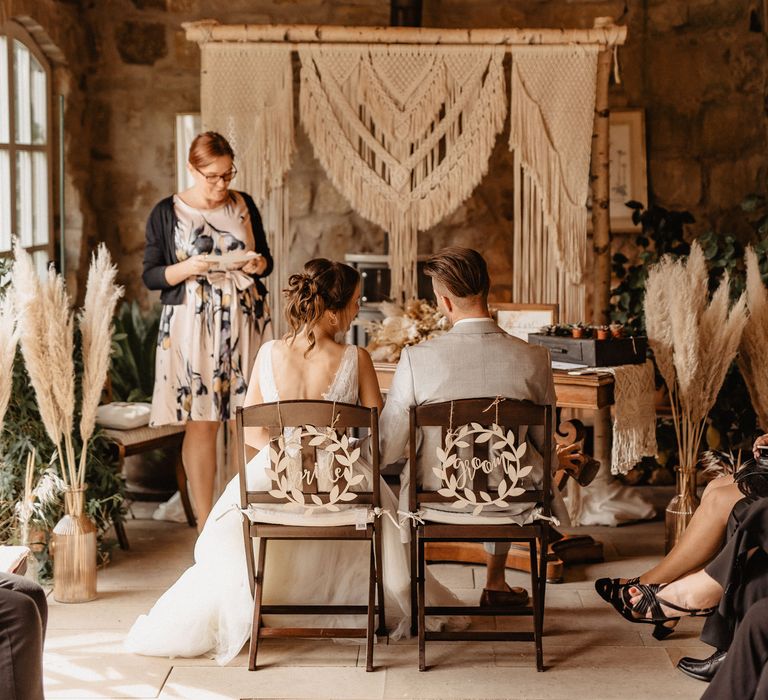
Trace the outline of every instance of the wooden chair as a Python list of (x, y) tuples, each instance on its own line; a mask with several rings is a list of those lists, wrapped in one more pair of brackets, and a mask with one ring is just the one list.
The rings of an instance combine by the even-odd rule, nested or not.
[[(380, 506), (378, 433), (378, 409), (326, 401), (287, 401), (238, 408), (236, 425), (238, 470), (240, 479), (241, 506), (248, 516), (242, 520), (249, 578), (254, 599), (253, 619), (248, 668), (254, 671), (260, 637), (367, 638), (366, 671), (373, 671), (374, 618), (377, 612), (379, 621), (378, 633), (386, 635), (382, 570), (381, 531), (377, 518)], [(267, 545), (272, 540), (323, 540), (370, 541), (370, 546), (368, 605), (264, 605), (262, 601)], [(249, 491), (245, 474), (245, 428), (265, 427), (270, 433), (270, 468), (273, 473), (269, 491)], [(268, 627), (263, 624), (263, 615), (367, 615), (367, 626), (362, 628), (292, 627)], [(349, 444), (347, 432), (356, 429), (370, 431), (372, 482), (370, 490), (351, 490), (364, 481), (359, 459), (360, 450)], [(332, 457), (336, 471), (332, 484), (321, 480), (317, 462)], [(257, 557), (254, 553), (254, 538), (259, 538)], [(297, 449), (301, 454), (289, 455), (290, 449)], [(287, 426), (301, 432), (284, 431)], [(299, 506), (307, 508), (302, 514)]]
[[(550, 517), (552, 493), (551, 465), (553, 416), (551, 407), (498, 397), (460, 400), (412, 407), (410, 412), (409, 505), (413, 518), (411, 546), (412, 611), (417, 609), (417, 619), (412, 618), (412, 630), (418, 629), (419, 671), (426, 670), (426, 641), (438, 640), (511, 641), (535, 641), (537, 670), (543, 671), (542, 635), (546, 584), (546, 557), (536, 556), (538, 552), (547, 552), (549, 523), (541, 518), (521, 527), (502, 515), (504, 508), (518, 503), (539, 507), (541, 515)], [(485, 542), (490, 541), (528, 542), (533, 607), (510, 607), (425, 606), (425, 544), (436, 542)], [(532, 632), (498, 631), (426, 631), (425, 617), (447, 615), (532, 616)], [(525, 455), (518, 457), (515, 452), (521, 426), (541, 426), (545, 435), (541, 448), (543, 463), (543, 483), (540, 489), (522, 490), (518, 478), (527, 480)], [(420, 468), (416, 458), (417, 433), (421, 428), (441, 429), (442, 440), (434, 456), (422, 454)], [(421, 485), (424, 472), (428, 472), (434, 484), (436, 476), (440, 487), (428, 490)], [(500, 479), (501, 488), (488, 482), (491, 474)]]

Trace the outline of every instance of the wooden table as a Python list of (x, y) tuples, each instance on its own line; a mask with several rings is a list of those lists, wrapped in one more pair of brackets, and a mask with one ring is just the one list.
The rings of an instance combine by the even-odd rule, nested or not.
[[(554, 370), (553, 375), (558, 408), (594, 410), (594, 458), (601, 462), (601, 469), (609, 467), (611, 431), (610, 407), (614, 402), (614, 376), (608, 373), (579, 375), (571, 375), (561, 370)], [(561, 581), (565, 564), (588, 561), (602, 561), (602, 545), (589, 537), (567, 538), (550, 546), (547, 569), (547, 578), (551, 581)], [(483, 547), (475, 543), (431, 543), (427, 548), (427, 558), (431, 561), (448, 561), (464, 563), (484, 563), (485, 559)], [(373, 363), (382, 393), (386, 395), (391, 386), (396, 365), (392, 363)], [(518, 552), (513, 545), (506, 564), (510, 568), (529, 570), (527, 547)], [(570, 432), (568, 422), (558, 426), (558, 433), (566, 434)]]

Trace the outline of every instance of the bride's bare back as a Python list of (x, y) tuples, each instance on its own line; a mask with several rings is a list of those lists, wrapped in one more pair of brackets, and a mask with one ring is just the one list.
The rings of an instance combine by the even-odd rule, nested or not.
[(275, 385), (281, 400), (303, 399), (308, 400), (321, 400), (330, 388), (341, 365), (347, 346), (328, 340), (318, 342), (307, 356), (307, 340), (300, 336), (292, 342), (280, 339), (264, 350), (271, 350), (271, 356)]

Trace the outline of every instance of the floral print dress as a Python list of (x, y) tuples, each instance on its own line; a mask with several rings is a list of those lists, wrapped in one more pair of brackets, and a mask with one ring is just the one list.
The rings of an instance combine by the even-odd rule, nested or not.
[[(242, 405), (253, 365), (261, 343), (271, 337), (268, 312), (251, 276), (239, 271), (210, 271), (204, 275), (186, 280), (184, 302), (179, 305), (164, 305), (161, 316), (156, 359), (156, 371), (150, 425), (183, 424), (189, 421), (223, 421), (234, 417), (236, 408)], [(213, 210), (199, 210), (187, 204), (176, 194), (173, 199), (177, 222), (174, 237), (177, 260), (182, 261), (193, 255), (205, 253), (211, 256), (255, 248), (249, 213), (244, 198), (232, 191), (226, 203)]]

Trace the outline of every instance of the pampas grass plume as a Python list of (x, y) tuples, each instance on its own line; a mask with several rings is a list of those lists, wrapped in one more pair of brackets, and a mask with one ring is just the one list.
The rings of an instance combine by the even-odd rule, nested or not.
[(768, 364), (765, 360), (766, 350), (766, 339), (768, 339), (768, 291), (762, 281), (757, 255), (750, 246), (746, 252), (746, 302), (749, 315), (749, 321), (744, 330), (741, 341), (738, 363), (751, 398), (758, 420), (758, 424), (764, 431), (768, 430)]
[[(54, 396), (53, 386), (56, 381), (48, 355), (48, 340), (46, 310), (42, 301), (43, 295), (40, 281), (31, 256), (16, 242), (14, 250), (15, 260), (12, 271), (13, 297), (19, 340), (26, 368), (35, 393), (41, 418), (47, 433), (61, 454), (62, 422), (61, 410)], [(66, 481), (66, 475), (63, 471), (63, 476)]]
[(116, 304), (123, 294), (123, 288), (115, 284), (117, 268), (113, 265), (105, 244), (101, 244), (91, 259), (83, 308), (78, 317), (82, 340), (83, 374), (82, 385), (82, 408), (80, 424), (80, 435), (83, 442), (78, 477), (82, 487), (85, 476), (85, 459), (87, 444), (94, 431), (96, 411), (99, 403), (109, 367), (112, 336), (112, 322)]

